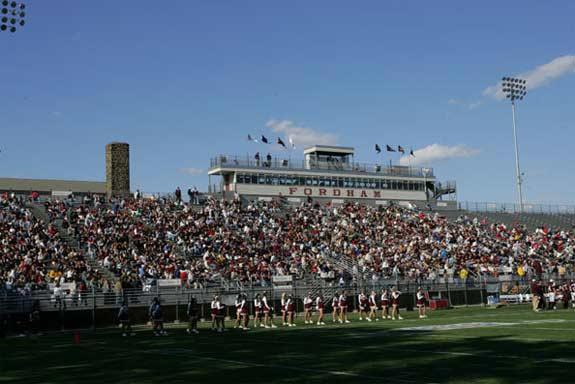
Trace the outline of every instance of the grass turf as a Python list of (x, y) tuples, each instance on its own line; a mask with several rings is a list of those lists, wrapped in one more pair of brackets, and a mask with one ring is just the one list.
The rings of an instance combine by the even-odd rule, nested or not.
[[(168, 327), (169, 335), (165, 337), (153, 337), (150, 329), (145, 327), (136, 328), (136, 337), (123, 338), (117, 328), (82, 333), (80, 344), (74, 344), (72, 333), (0, 340), (0, 383), (174, 383), (185, 382), (208, 383), (230, 382), (241, 383), (388, 383), (575, 383), (575, 312), (568, 310), (540, 313), (532, 313), (526, 305), (499, 309), (465, 308), (430, 313), (429, 319), (419, 320), (414, 312), (404, 314), (404, 321), (387, 320), (369, 323), (350, 315), (351, 324), (332, 324), (329, 315), (326, 326), (305, 325), (300, 321), (297, 327), (243, 331), (232, 329), (224, 334), (214, 334), (206, 328), (209, 324), (203, 322), (200, 335), (190, 336), (183, 331), (184, 325)], [(416, 329), (400, 330), (404, 328), (453, 324), (457, 328), (466, 323), (471, 328), (442, 330)]]

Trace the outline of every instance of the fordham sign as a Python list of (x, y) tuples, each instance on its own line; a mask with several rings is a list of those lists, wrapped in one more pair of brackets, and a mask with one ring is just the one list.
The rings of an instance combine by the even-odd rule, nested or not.
[(302, 188), (294, 187), (288, 187), (288, 195), (300, 195), (303, 193), (304, 196), (314, 196), (337, 197), (360, 198), (382, 198), (381, 191), (375, 190), (361, 190), (351, 189), (329, 188), (313, 188), (306, 187)]

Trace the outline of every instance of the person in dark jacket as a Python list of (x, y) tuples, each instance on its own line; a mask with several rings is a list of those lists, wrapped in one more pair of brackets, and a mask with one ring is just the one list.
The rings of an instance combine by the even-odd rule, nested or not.
[(118, 312), (118, 320), (122, 329), (122, 336), (125, 337), (128, 335), (132, 336), (136, 335), (132, 331), (130, 316), (129, 311), (128, 304), (127, 300), (124, 300)]
[(199, 334), (199, 332), (197, 328), (198, 314), (198, 306), (197, 301), (194, 297), (190, 297), (190, 299), (187, 308), (187, 314), (189, 319), (189, 323), (188, 327), (186, 331), (189, 334)]
[(162, 336), (168, 335), (164, 329), (163, 322), (163, 313), (159, 298), (155, 297), (149, 309), (149, 313), (150, 319), (153, 325), (154, 336)]

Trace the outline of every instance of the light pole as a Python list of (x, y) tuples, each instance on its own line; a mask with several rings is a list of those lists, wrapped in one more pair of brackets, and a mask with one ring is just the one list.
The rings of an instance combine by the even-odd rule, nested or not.
[(2, 0), (0, 10), (0, 31), (5, 31), (16, 32), (18, 26), (21, 27), (25, 25), (25, 21), (24, 19), (26, 14), (25, 12), (26, 4), (15, 2), (17, 1)]
[(502, 77), (502, 90), (506, 97), (511, 100), (512, 110), (513, 131), (515, 152), (516, 178), (519, 208), (520, 212), (523, 212), (522, 178), (520, 170), (516, 123), (515, 110), (515, 102), (524, 98), (527, 92), (526, 89), (526, 80), (518, 78), (506, 77)]

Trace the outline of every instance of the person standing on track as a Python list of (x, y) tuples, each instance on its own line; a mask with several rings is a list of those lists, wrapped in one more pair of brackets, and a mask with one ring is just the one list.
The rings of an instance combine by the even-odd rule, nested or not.
[(303, 301), (304, 307), (304, 320), (305, 324), (313, 324), (312, 317), (312, 307), (313, 301), (311, 292), (307, 292), (309, 293), (304, 297)]
[(420, 287), (419, 286), (416, 295), (416, 303), (418, 310), (420, 319), (427, 318), (426, 311), (426, 298), (422, 288)]
[(282, 322), (283, 326), (287, 326), (288, 325), (287, 320), (287, 305), (286, 307), (287, 299), (287, 293), (285, 292), (283, 292), (281, 296), (280, 305), (281, 303)]
[(321, 293), (319, 293), (316, 298), (315, 301), (315, 306), (318, 313), (318, 316), (317, 325), (326, 325), (323, 321), (324, 313), (324, 306), (323, 297)]
[(134, 336), (135, 335), (132, 331), (131, 322), (128, 305), (127, 300), (124, 300), (119, 310), (118, 315), (118, 319), (120, 323), (122, 330), (122, 336), (125, 337), (129, 334), (130, 336)]
[(367, 319), (369, 321), (374, 321), (372, 320), (378, 321), (379, 319), (377, 316), (377, 312), (378, 308), (377, 303), (377, 296), (376, 291), (372, 290), (369, 297), (369, 306), (370, 310), (369, 315)]
[(403, 320), (399, 313), (399, 299), (401, 294), (402, 293), (395, 288), (397, 287), (393, 287), (391, 292), (392, 310), (391, 319), (394, 320), (396, 319)]
[(347, 295), (346, 291), (342, 291), (341, 295), (339, 297), (338, 301), (340, 313), (339, 322), (342, 323), (350, 323), (350, 322), (347, 317)]
[(261, 317), (263, 314), (263, 306), (262, 301), (259, 294), (256, 294), (254, 298), (254, 328), (261, 327), (265, 327), (265, 324), (262, 322)]
[(358, 303), (359, 321), (363, 320), (364, 315), (366, 319), (367, 320), (371, 321), (372, 320), (368, 318), (367, 308), (368, 310), (368, 298), (363, 290), (362, 290), (358, 296)]
[(163, 321), (164, 323), (163, 316), (163, 311), (158, 297), (155, 297), (149, 309), (149, 315), (153, 325), (154, 336), (166, 336), (167, 334), (164, 328)]
[(189, 302), (187, 308), (187, 313), (189, 321), (188, 323), (188, 327), (186, 331), (189, 334), (200, 334), (197, 328), (198, 314), (197, 301), (193, 296), (189, 298)]
[(391, 319), (390, 313), (389, 312), (390, 298), (390, 294), (387, 288), (382, 289), (381, 300), (382, 318), (383, 320), (387, 319)]
[(285, 305), (287, 316), (288, 321), (287, 326), (292, 327), (296, 326), (295, 321), (294, 323), (295, 311), (295, 303), (293, 298), (291, 294), (287, 296), (287, 299)]
[(242, 294), (238, 294), (235, 301), (236, 319), (236, 323), (235, 328), (241, 328), (241, 308)]
[(335, 292), (331, 302), (332, 310), (332, 319), (333, 323), (336, 323), (337, 322), (339, 303), (339, 296), (338, 292)]
[(273, 308), (268, 304), (267, 295), (264, 291), (264, 293), (262, 296), (262, 306), (264, 317), (264, 327), (267, 328), (276, 328), (276, 326), (273, 322)]
[(217, 319), (219, 311), (218, 304), (219, 306), (219, 299), (217, 295), (216, 294), (211, 302), (211, 316), (212, 322), (211, 329), (212, 331), (216, 331), (217, 327)]

